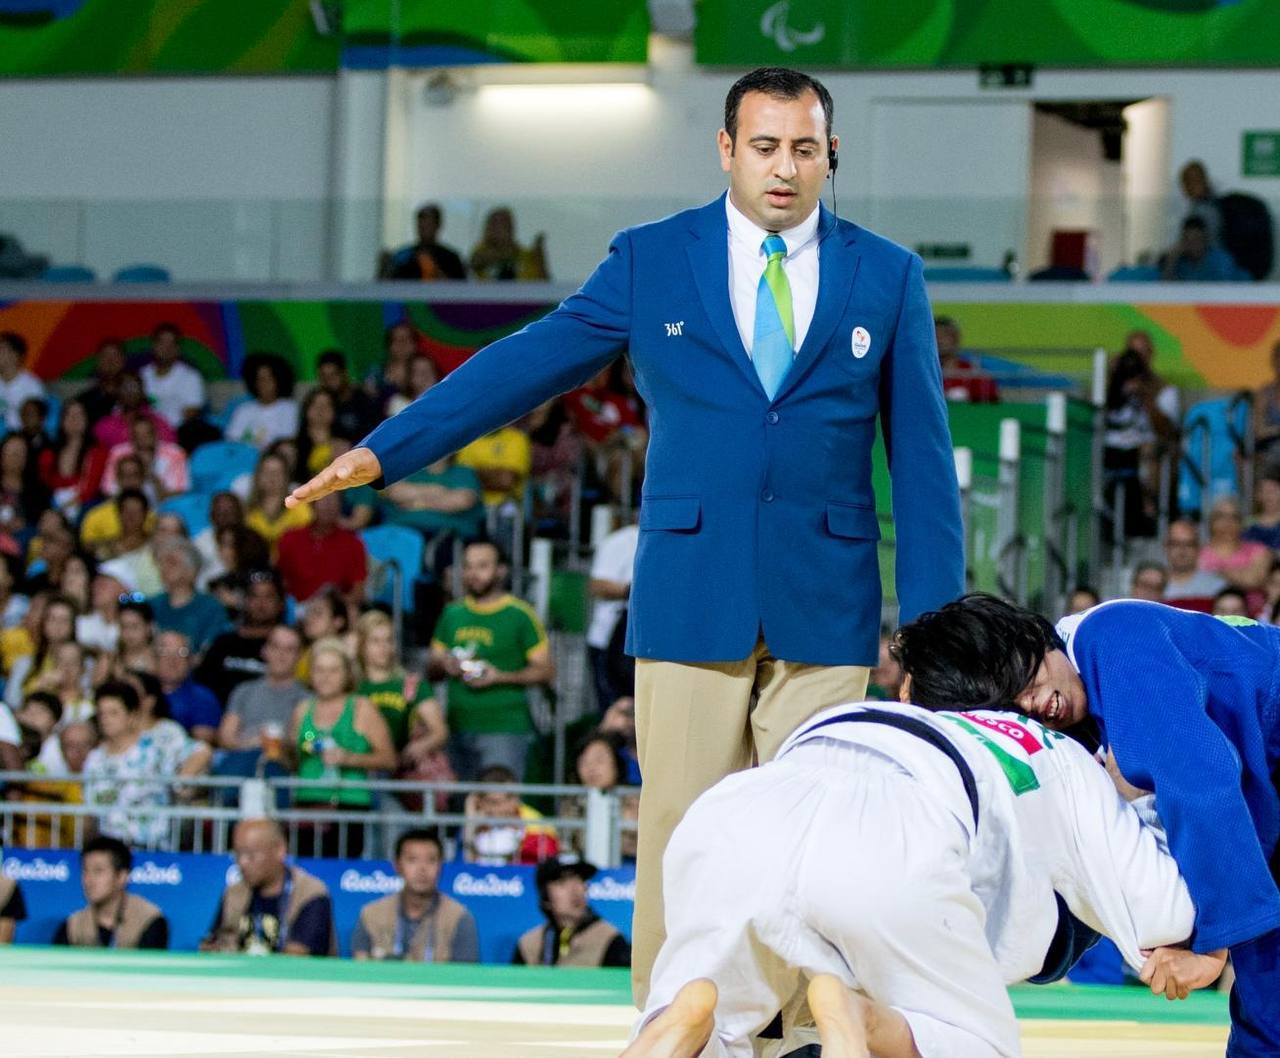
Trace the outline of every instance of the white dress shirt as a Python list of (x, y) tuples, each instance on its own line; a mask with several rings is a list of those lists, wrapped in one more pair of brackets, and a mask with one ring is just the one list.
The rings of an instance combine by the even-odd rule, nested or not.
[[(753, 346), (758, 285), (767, 263), (762, 244), (769, 233), (752, 222), (734, 204), (728, 194), (725, 200), (728, 220), (729, 294), (736, 323), (745, 350), (750, 356)], [(819, 243), (817, 233), (820, 210), (816, 205), (809, 217), (794, 227), (778, 233), (784, 241), (788, 250), (783, 265), (791, 291), (796, 351), (802, 346), (815, 312), (819, 277)]]

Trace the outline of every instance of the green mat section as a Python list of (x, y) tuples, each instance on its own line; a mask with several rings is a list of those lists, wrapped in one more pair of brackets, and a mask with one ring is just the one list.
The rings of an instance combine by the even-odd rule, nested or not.
[[(11, 947), (0, 949), (0, 986), (39, 986), (82, 989), (101, 988), (200, 992), (204, 994), (288, 995), (353, 994), (384, 997), (563, 1004), (625, 1005), (630, 1003), (629, 974), (624, 970), (593, 970), (499, 966), (360, 963), (339, 960)], [(1185, 1001), (1172, 1003), (1136, 987), (1054, 985), (1046, 987), (1021, 986), (1011, 990), (1017, 1015), (1024, 1018), (1226, 1025), (1229, 1021), (1226, 995), (1198, 992)]]

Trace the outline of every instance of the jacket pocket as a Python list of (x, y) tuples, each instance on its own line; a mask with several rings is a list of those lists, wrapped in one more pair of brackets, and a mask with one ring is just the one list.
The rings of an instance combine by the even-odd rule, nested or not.
[(647, 497), (642, 499), (640, 511), (639, 528), (643, 531), (655, 530), (674, 531), (695, 531), (700, 527), (701, 508), (700, 499), (695, 496), (671, 496), (669, 497)]
[(878, 515), (874, 508), (869, 507), (831, 502), (826, 506), (826, 523), (828, 531), (831, 535), (842, 538), (878, 541), (881, 535)]

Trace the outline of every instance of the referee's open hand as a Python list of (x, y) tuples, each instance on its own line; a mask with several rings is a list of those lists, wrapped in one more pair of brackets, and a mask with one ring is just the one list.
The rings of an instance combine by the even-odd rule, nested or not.
[(344, 453), (311, 479), (294, 490), (285, 500), (286, 507), (293, 508), (302, 503), (309, 503), (335, 492), (364, 485), (376, 480), (383, 474), (380, 463), (372, 451), (367, 448), (359, 447)]

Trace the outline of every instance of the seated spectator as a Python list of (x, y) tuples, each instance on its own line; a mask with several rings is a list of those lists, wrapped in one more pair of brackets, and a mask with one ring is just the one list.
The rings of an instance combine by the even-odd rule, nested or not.
[(367, 486), (352, 491), (353, 521), (356, 526), (363, 527), (373, 523), (375, 511), (379, 511), (385, 524), (405, 526), (420, 531), (430, 540), (450, 533), (463, 540), (479, 535), (484, 519), (484, 508), (481, 501), (480, 482), (474, 471), (454, 464), (450, 456), (412, 474), (379, 493)]
[(0, 872), (0, 945), (9, 945), (13, 943), (18, 922), (25, 920), (28, 916), (22, 892), (16, 881)]
[(302, 641), (299, 631), (287, 625), (280, 624), (272, 628), (263, 646), (264, 671), (261, 677), (241, 682), (232, 691), (218, 730), (218, 745), (227, 750), (256, 750), (261, 748), (264, 732), (272, 732), (278, 738), (287, 730), (298, 704), (308, 697), (308, 689), (296, 679), (295, 673), (302, 654)]
[(178, 776), (193, 776), (205, 773), (210, 760), (209, 747), (193, 740), (159, 740), (144, 736), (141, 700), (133, 686), (122, 682), (107, 682), (98, 688), (95, 696), (97, 721), (102, 733), (102, 743), (90, 752), (84, 767), (84, 803), (101, 809), (97, 824), (100, 833), (120, 839), (130, 845), (164, 849), (170, 842), (171, 827), (169, 818), (153, 811), (171, 805), (174, 792), (173, 779)]
[(546, 923), (532, 928), (519, 938), (513, 960), (515, 964), (582, 967), (630, 967), (632, 948), (619, 931), (599, 917), (588, 902), (587, 883), (597, 872), (597, 868), (584, 861), (563, 857), (546, 860), (539, 865), (535, 878), (540, 905), (547, 919)]
[(1249, 619), (1251, 615), (1249, 604), (1245, 592), (1237, 588), (1228, 586), (1222, 590), (1213, 598), (1212, 615), (1219, 617), (1224, 617)]
[(25, 367), (28, 346), (24, 336), (12, 331), (0, 331), (0, 414), (8, 431), (19, 431), (22, 427), (20, 412), (23, 402), (30, 398), (44, 399), (45, 391), (43, 383)]
[[(122, 529), (119, 512), (119, 494), (129, 492), (142, 492), (146, 483), (145, 468), (138, 457), (125, 457), (118, 462), (116, 469), (117, 495), (93, 506), (85, 513), (80, 526), (80, 544), (99, 561), (114, 557), (119, 552)], [(154, 530), (155, 516), (149, 513), (142, 535), (147, 536)]]
[(388, 727), (393, 745), (400, 756), (401, 770), (413, 778), (426, 781), (452, 781), (453, 777), (444, 748), (449, 736), (441, 707), (434, 697), (431, 684), (414, 673), (407, 673), (400, 664), (392, 619), (378, 609), (361, 614), (356, 623), (356, 660), (360, 676), (355, 693), (372, 703), (380, 712)]
[(152, 333), (152, 360), (142, 369), (141, 377), (147, 397), (157, 412), (175, 432), (187, 424), (198, 419), (206, 403), (205, 381), (198, 370), (182, 359), (182, 331), (173, 323), (161, 323)]
[(527, 415), (521, 424), (531, 441), (532, 515), (535, 525), (549, 521), (567, 535), (571, 515), (575, 479), (582, 461), (584, 445), (566, 411), (563, 400), (557, 398), (542, 405)]
[(583, 387), (562, 397), (566, 410), (591, 458), (597, 479), (608, 484), (615, 497), (622, 497), (624, 467), (629, 463), (632, 488), (642, 481), (644, 456), (648, 441), (643, 409), (628, 376), (629, 369), (620, 362), (598, 373)]
[(37, 532), (28, 545), (28, 552), (32, 559), (26, 585), (29, 592), (62, 591), (64, 576), (75, 553), (76, 541), (62, 514), (54, 510), (46, 510), (40, 517)]
[(0, 631), (0, 664), (6, 677), (11, 674), (18, 659), (32, 655), (35, 650), (35, 643), (44, 618), (44, 611), (49, 597), (48, 593), (34, 595), (29, 599), (27, 609), (18, 625)]
[(121, 460), (133, 456), (142, 464), (144, 478), (143, 491), (154, 504), (171, 496), (189, 491), (190, 483), (187, 455), (178, 444), (158, 439), (154, 422), (145, 417), (135, 417), (129, 424), (129, 441), (115, 445), (109, 451), (102, 480), (102, 491), (109, 496), (118, 494), (117, 468)]
[(416, 329), (410, 319), (402, 319), (384, 329), (384, 359), (379, 369), (370, 372), (365, 378), (364, 387), (379, 408), (385, 411), (390, 398), (404, 389), (408, 382), (410, 362), (418, 352), (418, 341)]
[(435, 830), (416, 829), (405, 832), (396, 841), (394, 866), (403, 883), (401, 891), (366, 904), (361, 911), (351, 939), (352, 957), (357, 960), (475, 963), (479, 961), (479, 941), (474, 917), (464, 906), (438, 890), (443, 853), (440, 837)]
[(279, 539), (289, 530), (309, 525), (313, 516), (310, 504), (301, 504), (292, 508), (286, 507), (284, 501), (291, 489), (289, 469), (286, 462), (280, 455), (267, 453), (259, 460), (246, 508), (245, 525), (257, 533), (267, 542), (274, 556)]
[(1250, 281), (1253, 277), (1237, 264), (1233, 257), (1222, 247), (1212, 242), (1207, 225), (1202, 218), (1193, 215), (1183, 222), (1179, 241), (1166, 256), (1161, 277), (1166, 281), (1209, 282), (1237, 282)]
[(405, 373), (405, 382), (386, 399), (385, 410), (388, 417), (396, 414), (415, 401), (439, 381), (439, 370), (434, 359), (426, 354), (417, 354), (410, 360)]
[(120, 633), (116, 654), (117, 675), (123, 670), (151, 671), (155, 668), (154, 647), (155, 623), (152, 607), (138, 592), (122, 596), (118, 621)]
[(173, 442), (177, 440), (176, 430), (163, 415), (149, 406), (142, 381), (136, 373), (126, 372), (121, 379), (118, 391), (118, 403), (111, 413), (96, 422), (93, 431), (94, 440), (106, 451), (118, 444), (127, 443), (130, 439), (130, 425), (135, 418), (146, 418), (154, 425), (158, 441)]
[(1272, 563), (1272, 552), (1263, 544), (1243, 538), (1243, 518), (1238, 501), (1225, 496), (1213, 503), (1209, 518), (1209, 539), (1200, 552), (1199, 569), (1221, 576), (1229, 586), (1241, 589), (1248, 594), (1250, 611), (1260, 608), (1263, 600), (1262, 589)]
[(1168, 574), (1164, 597), (1165, 602), (1189, 599), (1211, 599), (1227, 584), (1222, 577), (1199, 567), (1201, 549), (1199, 529), (1195, 522), (1187, 519), (1179, 519), (1170, 523), (1166, 536), (1165, 551)]
[(295, 380), (293, 370), (283, 358), (273, 354), (255, 353), (246, 358), (241, 376), (252, 399), (236, 406), (225, 432), (226, 440), (248, 444), (261, 449), (278, 440), (296, 436), (299, 424), (299, 406), (293, 395)]
[(87, 906), (71, 915), (61, 923), (52, 941), (53, 945), (97, 948), (166, 950), (169, 943), (169, 926), (161, 910), (151, 902), (127, 891), (133, 860), (132, 853), (124, 843), (114, 838), (99, 836), (86, 842), (81, 853), (81, 883)]
[(151, 545), (155, 522), (151, 515), (151, 505), (144, 493), (137, 490), (124, 490), (116, 499), (120, 525), (120, 535), (101, 564), (100, 570), (118, 578), (128, 591), (148, 596), (161, 593), (163, 586)]
[(107, 337), (100, 342), (95, 353), (94, 383), (79, 393), (74, 399), (82, 404), (88, 415), (90, 432), (98, 421), (111, 413), (119, 402), (119, 389), (126, 370), (126, 356), (123, 343), (117, 338)]
[(866, 695), (867, 700), (897, 702), (899, 698), (899, 690), (903, 681), (903, 673), (900, 665), (890, 651), (893, 636), (882, 634), (879, 641), (879, 652), (877, 664), (871, 671)]
[(282, 577), (287, 594), (299, 601), (309, 600), (324, 587), (334, 588), (349, 605), (356, 605), (362, 599), (367, 575), (367, 550), (357, 533), (340, 526), (342, 511), (339, 495), (331, 494), (309, 504), (313, 518), (310, 524), (284, 532), (279, 541), (277, 567)]
[(597, 730), (603, 733), (616, 734), (620, 741), (622, 754), (626, 767), (625, 786), (640, 786), (642, 780), (638, 760), (634, 697), (629, 695), (619, 698), (609, 706), (601, 718)]
[(59, 644), (52, 649), (53, 666), (35, 680), (34, 690), (53, 698), (59, 705), (59, 723), (69, 723), (87, 720), (93, 716), (94, 706), (90, 685), (91, 668), (85, 648), (74, 639)]
[(299, 426), (295, 439), (298, 455), (299, 475), (306, 477), (313, 476), (325, 468), (338, 454), (336, 446), (341, 439), (335, 434), (336, 414), (336, 403), (332, 394), (322, 387), (318, 386), (311, 390), (303, 401)]
[[(394, 772), (398, 759), (386, 723), (378, 709), (366, 699), (355, 695), (355, 668), (351, 659), (337, 639), (324, 639), (312, 645), (310, 683), (313, 695), (297, 705), (291, 722), (289, 742), (295, 749), (299, 779), (356, 782), (369, 779), (374, 771)], [(374, 800), (369, 788), (358, 786), (309, 786), (293, 790), (293, 804), (298, 807), (321, 805), (334, 809), (368, 812)], [(359, 857), (363, 849), (363, 827), (351, 827), (346, 835), (334, 824), (318, 826), (322, 855)]]
[(15, 710), (22, 702), (25, 695), (36, 689), (41, 678), (54, 670), (57, 649), (60, 645), (74, 641), (77, 613), (74, 603), (63, 595), (51, 594), (45, 596), (33, 639), (32, 651), (15, 659), (11, 666), (5, 688), (4, 701)]
[(22, 732), (33, 734), (32, 742), (38, 748), (26, 764), (30, 771), (62, 770), (64, 766), (62, 761), (56, 733), (63, 719), (63, 709), (61, 701), (54, 695), (43, 689), (37, 689), (28, 694), (22, 704), (14, 709), (12, 714)]
[(1252, 426), (1254, 431), (1255, 452), (1260, 470), (1264, 472), (1280, 469), (1280, 340), (1272, 346), (1270, 357), (1272, 378), (1255, 392), (1253, 402)]
[(40, 454), (48, 447), (51, 439), (46, 429), (49, 410), (48, 402), (44, 399), (32, 397), (23, 401), (19, 413), (21, 427), (18, 432), (27, 440), (32, 458), (38, 463)]
[(214, 692), (220, 702), (227, 704), (234, 689), (241, 684), (260, 677), (267, 673), (263, 649), (269, 634), (282, 620), (285, 610), (284, 594), (277, 574), (273, 570), (263, 569), (251, 572), (248, 576), (243, 613), (239, 623), (234, 629), (218, 636), (209, 647), (196, 671), (196, 680)]
[(354, 652), (354, 643), (350, 636), (350, 617), (347, 604), (333, 588), (327, 588), (314, 595), (303, 608), (300, 626), (306, 648), (298, 670), (298, 677), (306, 683), (310, 677), (311, 647), (319, 641), (331, 639), (337, 640), (350, 657)]
[(156, 674), (169, 706), (170, 717), (193, 737), (214, 746), (218, 746), (218, 732), (222, 718), (222, 706), (212, 691), (195, 681), (191, 674), (194, 662), (194, 654), (188, 637), (180, 631), (170, 630), (161, 632), (156, 638)]
[(354, 440), (362, 439), (383, 419), (382, 413), (375, 399), (362, 389), (355, 386), (349, 376), (346, 356), (340, 350), (332, 349), (321, 354), (317, 360), (316, 368), (318, 385), (327, 391), (333, 399), (335, 407), (334, 432), (339, 436)]
[(1221, 204), (1207, 173), (1207, 168), (1201, 160), (1191, 160), (1182, 167), (1179, 174), (1180, 187), (1188, 202), (1188, 218), (1195, 217), (1202, 221), (1210, 241), (1215, 244), (1221, 243), (1223, 231), (1223, 221)]
[(1163, 565), (1157, 562), (1141, 562), (1134, 569), (1131, 579), (1129, 598), (1163, 603), (1168, 585), (1168, 573)]
[(136, 670), (125, 670), (122, 682), (132, 686), (138, 694), (140, 705), (138, 726), (143, 736), (159, 746), (162, 751), (180, 754), (190, 751), (192, 739), (182, 724), (173, 719), (169, 702), (159, 678), (152, 672)]
[[(23, 789), (23, 799), (28, 802), (64, 805), (78, 805), (83, 803), (81, 776), (89, 754), (97, 744), (97, 733), (93, 724), (88, 722), (72, 722), (64, 725), (51, 740), (47, 740), (39, 758), (29, 766), (31, 770), (42, 776), (26, 783)], [(33, 809), (25, 813), (15, 828), (15, 843), (30, 848), (71, 848), (76, 844), (78, 820), (75, 816), (45, 814)]]
[[(623, 740), (619, 734), (597, 730), (580, 742), (575, 750), (573, 776), (576, 783), (584, 788), (607, 792), (627, 783), (627, 763), (623, 754)], [(557, 811), (562, 818), (585, 818), (585, 800), (581, 796), (561, 798)], [(634, 862), (636, 855), (637, 833), (633, 828), (621, 833), (621, 852), (625, 862)], [(633, 794), (622, 799), (621, 810), (624, 819), (638, 819), (639, 798)], [(567, 841), (577, 855), (585, 855), (585, 836), (582, 830), (574, 830)]]
[(940, 316), (934, 320), (936, 341), (943, 379), (943, 390), (947, 400), (958, 402), (983, 403), (997, 403), (1000, 398), (997, 384), (991, 376), (962, 354), (962, 335), (958, 323), (950, 317)]
[(425, 203), (416, 211), (417, 242), (396, 251), (390, 265), (389, 278), (396, 279), (441, 280), (460, 280), (466, 278), (466, 270), (456, 250), (437, 241), (443, 224), (441, 207), (434, 203)]
[(157, 629), (161, 631), (173, 630), (180, 632), (188, 639), (195, 654), (200, 656), (216, 636), (230, 628), (224, 607), (210, 595), (195, 589), (201, 562), (199, 552), (189, 540), (171, 539), (155, 545), (155, 555), (164, 592), (149, 599)]
[(1169, 383), (1154, 370), (1156, 351), (1151, 332), (1141, 329), (1135, 329), (1126, 336), (1124, 353), (1133, 353), (1140, 357), (1146, 369), (1144, 381), (1152, 396), (1147, 406), (1158, 436), (1164, 441), (1173, 439), (1176, 435), (1181, 413), (1181, 397), (1177, 387)]
[(1251, 523), (1243, 532), (1243, 539), (1260, 543), (1272, 551), (1280, 550), (1280, 467), (1270, 471), (1258, 480), (1255, 490), (1256, 515)]
[[(543, 814), (521, 801), (517, 793), (506, 790), (486, 790), (470, 792), (465, 798), (464, 811), (468, 821), (465, 825), (463, 837), (465, 858), (469, 862), (485, 865), (534, 864), (559, 853), (559, 844), (555, 829), (543, 823)], [(501, 765), (494, 765), (483, 770), (478, 777), (478, 782), (500, 786), (516, 784), (517, 778), (511, 770)]]
[(122, 583), (110, 574), (99, 571), (92, 580), (89, 611), (76, 618), (76, 638), (88, 651), (115, 653), (119, 639), (119, 619), (120, 597), (125, 593)]
[(456, 464), (474, 470), (483, 487), (483, 499), (486, 507), (495, 508), (508, 501), (521, 504), (531, 468), (531, 449), (528, 437), (515, 426), (508, 425), (468, 444), (457, 453)]
[(490, 211), (485, 218), (482, 237), (473, 249), (470, 258), (470, 270), (474, 278), (481, 280), (501, 280), (545, 281), (549, 279), (545, 256), (545, 234), (539, 232), (530, 248), (521, 247), (516, 240), (514, 216), (510, 208), (500, 207)]
[(21, 729), (10, 707), (6, 704), (0, 703), (0, 771), (23, 771), (25, 764), (22, 749), (23, 738)]
[(234, 492), (220, 490), (211, 497), (209, 510), (210, 524), (192, 538), (192, 542), (199, 553), (202, 561), (196, 587), (205, 591), (210, 581), (228, 572), (222, 561), (219, 549), (218, 535), (223, 529), (236, 526), (243, 526), (244, 520), (243, 502)]
[(29, 444), (20, 433), (10, 433), (0, 444), (0, 550), (13, 554), (17, 553), (19, 541), (31, 535), (43, 511), (48, 508), (50, 500), (49, 492), (40, 480), (35, 460), (31, 454)]
[(1072, 615), (1081, 613), (1099, 604), (1101, 599), (1097, 591), (1092, 587), (1085, 585), (1081, 585), (1074, 588), (1067, 599), (1067, 614)]
[(236, 824), (233, 836), (233, 849), (241, 880), (226, 886), (208, 934), (201, 944), (199, 950), (256, 954), (274, 953), (295, 956), (338, 956), (338, 949), (331, 898), (326, 885), (296, 865), (288, 864), (285, 837), (278, 823), (268, 819), (245, 819)]
[(255, 571), (271, 567), (270, 548), (258, 533), (243, 524), (220, 529), (217, 537), (219, 565), (224, 571), (220, 576), (207, 582), (208, 591), (222, 604), (233, 619), (243, 612), (246, 595), (246, 587)]
[(455, 773), (465, 782), (491, 764), (502, 764), (521, 779), (534, 731), (528, 707), (527, 687), (552, 683), (556, 672), (544, 629), (533, 609), (504, 590), (508, 567), (499, 549), (489, 542), (476, 542), (465, 547), (463, 565), (464, 599), (446, 605), (438, 622), (431, 643), (432, 668), (448, 677), (447, 716), (450, 733), (449, 750)]
[(593, 676), (597, 707), (602, 712), (627, 690), (616, 683), (608, 650), (626, 610), (630, 594), (635, 557), (639, 538), (639, 527), (632, 523), (616, 529), (600, 541), (593, 554), (588, 589), (592, 602), (591, 616), (586, 635), (587, 652)]

